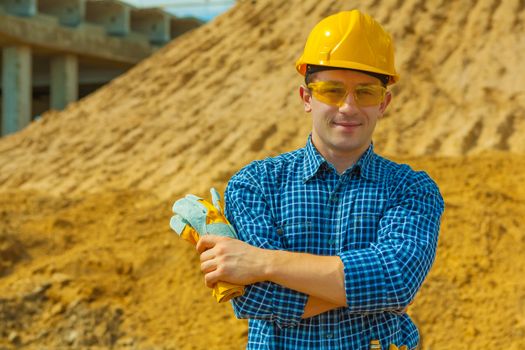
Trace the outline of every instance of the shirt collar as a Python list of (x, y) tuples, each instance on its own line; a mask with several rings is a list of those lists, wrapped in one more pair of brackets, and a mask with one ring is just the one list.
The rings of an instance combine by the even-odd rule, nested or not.
[(303, 182), (307, 182), (309, 180), (318, 172), (320, 168), (326, 161), (317, 150), (313, 144), (311, 140), (311, 135), (309, 135), (307, 143), (305, 149), (304, 159), (304, 163)]
[[(376, 182), (379, 176), (376, 161), (376, 156), (374, 152), (374, 147), (372, 142), (365, 152), (359, 159), (355, 165), (345, 171), (342, 175), (346, 175), (358, 169), (361, 176), (368, 180)], [(328, 166), (327, 162), (317, 150), (311, 140), (311, 136), (310, 134), (305, 148), (304, 161), (303, 181), (306, 182), (319, 172), (323, 165)]]
[(377, 182), (379, 178), (378, 170), (377, 157), (374, 151), (374, 146), (372, 142), (365, 152), (359, 159), (355, 165), (351, 168), (346, 171), (348, 171), (353, 168), (355, 169), (359, 169), (360, 175), (364, 178), (373, 182)]

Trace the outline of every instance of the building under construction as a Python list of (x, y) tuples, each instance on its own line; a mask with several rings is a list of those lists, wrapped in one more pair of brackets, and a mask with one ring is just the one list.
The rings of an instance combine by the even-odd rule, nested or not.
[(2, 51), (0, 57), (1, 97), (0, 124), (1, 136), (21, 129), (48, 109), (61, 110), (69, 103), (85, 96), (124, 72), (175, 37), (202, 24), (199, 20), (192, 18), (178, 18), (159, 8), (137, 8), (117, 0), (0, 0), (0, 47)]

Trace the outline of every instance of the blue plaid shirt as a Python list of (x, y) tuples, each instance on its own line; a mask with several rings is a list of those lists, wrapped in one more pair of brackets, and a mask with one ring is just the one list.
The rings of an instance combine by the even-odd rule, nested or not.
[(261, 282), (247, 286), (245, 295), (231, 300), (237, 317), (249, 319), (248, 349), (369, 349), (371, 340), (379, 339), (383, 349), (388, 349), (389, 344), (406, 345), (413, 350), (419, 342), (418, 330), (410, 318), (403, 310), (414, 298), (434, 260), (441, 217), (444, 207), (443, 200), (436, 185), (426, 173), (413, 171), (409, 166), (397, 164), (375, 154), (371, 145), (356, 164), (340, 175), (318, 152), (309, 139), (305, 148), (271, 158), (253, 162), (232, 177), (225, 192), (226, 214), (242, 241), (261, 248), (340, 257), (344, 265), (347, 306), (332, 310), (307, 319), (301, 319), (308, 296), (304, 294), (270, 282)]

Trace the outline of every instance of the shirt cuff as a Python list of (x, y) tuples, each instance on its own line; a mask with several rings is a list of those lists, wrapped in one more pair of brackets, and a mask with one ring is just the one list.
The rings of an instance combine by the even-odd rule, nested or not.
[(361, 250), (353, 250), (342, 252), (339, 255), (343, 263), (344, 271), (346, 299), (349, 311), (362, 313), (379, 311), (383, 309), (386, 301), (385, 287), (385, 277), (382, 265), (378, 256), (370, 249), (363, 249)]
[(308, 299), (308, 295), (290, 289), (277, 284), (273, 284), (273, 300), (272, 298), (273, 313), (277, 325), (281, 328), (293, 327), (297, 325), (301, 322), (305, 307)]
[(231, 299), (232, 304), (236, 317), (242, 319), (258, 319), (272, 321), (280, 328), (284, 328), (296, 326), (301, 320), (308, 297), (306, 294), (300, 293), (271, 282), (261, 282), (245, 286), (245, 295)]

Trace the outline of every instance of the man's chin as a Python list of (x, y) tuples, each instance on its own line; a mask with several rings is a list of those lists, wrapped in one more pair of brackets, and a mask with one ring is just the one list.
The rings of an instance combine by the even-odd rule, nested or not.
[(334, 149), (343, 154), (347, 153), (351, 154), (355, 154), (357, 152), (364, 152), (368, 147), (370, 143), (350, 142), (347, 141), (349, 140), (345, 140), (340, 142), (334, 143)]

